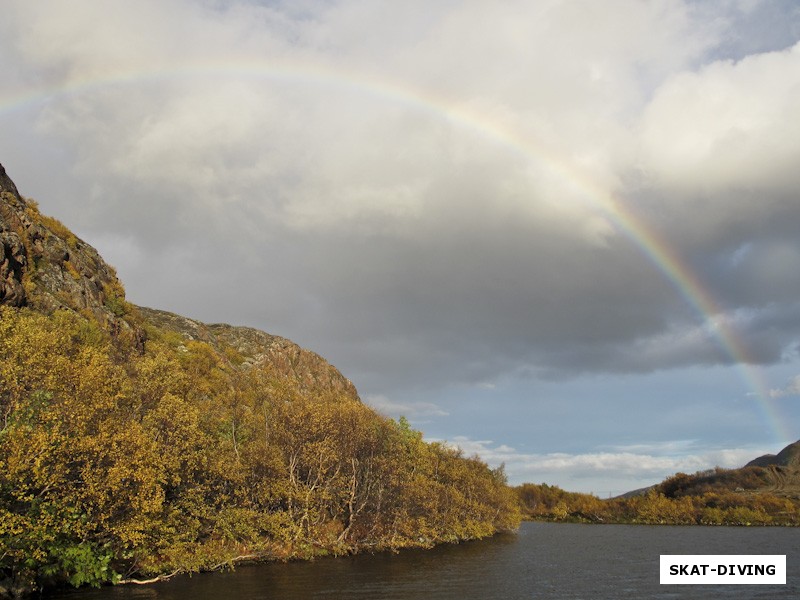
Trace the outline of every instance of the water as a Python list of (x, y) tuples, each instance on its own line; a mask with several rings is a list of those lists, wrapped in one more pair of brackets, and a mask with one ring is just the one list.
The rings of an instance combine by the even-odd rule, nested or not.
[[(459, 600), (499, 598), (503, 600), (568, 599), (611, 599), (800, 598), (800, 530), (789, 528), (688, 527), (523, 523), (517, 534), (501, 535), (488, 540), (425, 550), (290, 563), (241, 566), (233, 572), (184, 576), (149, 586), (124, 586), (76, 592), (55, 596), (62, 599), (179, 600), (305, 600), (310, 599), (399, 600), (422, 599)], [(659, 554), (785, 554), (787, 558), (787, 585), (659, 585)]]

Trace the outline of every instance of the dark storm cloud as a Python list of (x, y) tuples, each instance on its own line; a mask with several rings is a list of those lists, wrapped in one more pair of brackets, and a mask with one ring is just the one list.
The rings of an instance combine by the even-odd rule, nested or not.
[[(746, 39), (776, 15), (766, 4), (690, 4), (674, 2), (522, 3), (501, 7), (478, 2), (388, 5), (305, 3), (300, 10), (277, 3), (140, 3), (17, 3), (9, 10), (2, 45), (10, 87), (66, 90), (22, 111), (41, 137), (71, 155), (75, 184), (56, 191), (44, 181), (20, 181), (20, 188), (55, 196), (56, 214), (95, 240), (121, 272), (134, 301), (174, 309), (200, 318), (256, 325), (316, 348), (376, 395), (408, 386), (443, 386), (456, 381), (485, 382), (513, 372), (559, 378), (586, 372), (639, 372), (733, 361), (669, 276), (628, 239), (601, 198), (615, 194), (637, 210), (696, 275), (756, 361), (778, 361), (798, 338), (794, 299), (799, 289), (796, 195), (800, 165), (797, 37), (787, 24), (768, 45), (766, 33), (748, 47)], [(13, 144), (5, 143), (3, 161), (14, 174)], [(45, 156), (64, 182), (64, 158)]]

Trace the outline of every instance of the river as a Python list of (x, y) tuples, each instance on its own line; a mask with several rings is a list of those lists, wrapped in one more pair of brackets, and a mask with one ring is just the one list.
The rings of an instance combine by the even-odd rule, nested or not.
[[(611, 599), (800, 598), (800, 530), (792, 528), (759, 528), (523, 523), (517, 534), (500, 535), (488, 540), (439, 547), (434, 549), (339, 558), (327, 558), (309, 562), (239, 566), (232, 572), (183, 576), (149, 586), (121, 586), (59, 594), (51, 597), (64, 599), (131, 600), (297, 600), (316, 599), (397, 600), (436, 599), (445, 600), (498, 599), (505, 600), (566, 599)], [(786, 554), (787, 585), (659, 585), (659, 554)]]

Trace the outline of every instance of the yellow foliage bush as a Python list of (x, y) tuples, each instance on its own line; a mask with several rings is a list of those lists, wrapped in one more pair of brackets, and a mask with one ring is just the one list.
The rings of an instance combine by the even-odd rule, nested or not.
[[(168, 572), (216, 568), (239, 556), (270, 558), (353, 552), (362, 549), (400, 548), (482, 537), (518, 526), (519, 506), (502, 473), (441, 444), (429, 444), (404, 421), (395, 423), (349, 397), (305, 397), (296, 383), (260, 368), (237, 369), (230, 353), (219, 353), (203, 342), (177, 340), (153, 330), (143, 355), (122, 351), (90, 316), (61, 311), (47, 316), (27, 310), (0, 308), (0, 547), (0, 579), (9, 579), (31, 589), (65, 581), (79, 586)], [(108, 296), (124, 299), (122, 290), (106, 289)]]

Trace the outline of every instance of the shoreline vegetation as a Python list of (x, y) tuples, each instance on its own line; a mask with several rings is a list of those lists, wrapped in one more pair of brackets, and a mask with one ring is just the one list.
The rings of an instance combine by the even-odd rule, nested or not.
[[(220, 350), (145, 323), (146, 341), (141, 351), (124, 331), (112, 335), (89, 317), (64, 310), (47, 315), (29, 309), (1, 307), (0, 320), (0, 596), (13, 597), (63, 584), (75, 586), (154, 580), (169, 574), (214, 570), (243, 559), (282, 560), (416, 547), (487, 537), (519, 526), (519, 506), (502, 469), (495, 469), (444, 444), (427, 442), (403, 419), (396, 421), (383, 417), (346, 392), (306, 393), (295, 378), (283, 376), (268, 366), (240, 369), (241, 358), (232, 346)], [(128, 318), (135, 318), (136, 308), (129, 307)]]
[[(0, 384), (2, 407), (0, 430), (0, 597), (19, 598), (38, 590), (67, 585), (148, 584), (180, 574), (229, 568), (240, 562), (282, 561), (419, 547), (483, 538), (517, 528), (521, 518), (557, 522), (719, 525), (798, 525), (798, 500), (791, 485), (793, 468), (774, 466), (675, 475), (641, 495), (605, 500), (543, 484), (508, 487), (504, 472), (442, 444), (426, 442), (406, 421), (384, 418), (346, 392), (307, 394), (299, 382), (268, 367), (242, 369), (243, 358), (233, 346), (215, 347), (143, 321), (146, 343), (120, 329), (112, 334), (92, 317), (61, 309), (48, 315), (27, 308), (0, 307)], [(140, 318), (135, 306), (123, 308), (131, 323)]]
[(800, 526), (800, 497), (792, 483), (797, 475), (794, 468), (775, 466), (748, 466), (740, 469), (713, 469), (690, 475), (679, 473), (646, 490), (620, 497), (603, 499), (591, 494), (570, 492), (545, 484), (524, 484), (515, 488), (524, 520), (536, 521), (611, 524), (736, 526)]

